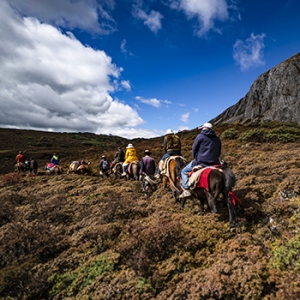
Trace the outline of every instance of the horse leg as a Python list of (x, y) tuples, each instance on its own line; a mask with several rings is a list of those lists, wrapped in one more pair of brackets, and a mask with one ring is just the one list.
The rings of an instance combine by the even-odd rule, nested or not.
[(216, 198), (210, 193), (205, 190), (205, 192), (204, 190), (208, 203), (208, 204), (211, 210), (211, 212), (216, 214), (217, 213), (218, 213), (216, 205)]
[(231, 201), (231, 199), (229, 193), (228, 193), (225, 199), (227, 199), (227, 204), (229, 215), (229, 227), (231, 228), (235, 228), (235, 223), (236, 215), (235, 210)]

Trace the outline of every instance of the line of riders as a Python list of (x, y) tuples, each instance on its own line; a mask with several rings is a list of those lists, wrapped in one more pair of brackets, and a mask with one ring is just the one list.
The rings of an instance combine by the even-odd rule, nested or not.
[[(130, 175), (132, 163), (137, 163), (139, 166), (139, 176), (147, 176), (153, 180), (160, 180), (161, 176), (161, 171), (165, 168), (164, 163), (166, 159), (172, 156), (180, 156), (184, 159), (181, 152), (181, 142), (179, 137), (169, 128), (164, 135), (163, 145), (165, 153), (158, 164), (156, 175), (156, 165), (153, 157), (151, 157), (151, 150), (144, 150), (144, 157), (139, 161), (135, 147), (130, 143), (126, 148), (125, 154), (121, 147), (119, 147), (111, 164), (104, 154), (102, 157), (98, 165), (102, 178), (105, 174), (108, 178), (111, 171), (116, 172), (117, 167), (119, 167), (119, 174), (121, 178)], [(189, 188), (189, 173), (191, 173), (194, 167), (199, 166), (204, 167), (220, 165), (221, 141), (212, 128), (213, 127), (211, 123), (206, 123), (203, 125), (197, 128), (201, 130), (195, 139), (192, 148), (193, 160), (185, 165), (181, 172), (182, 186), (183, 190), (179, 198), (186, 198), (191, 196), (191, 192)], [(34, 174), (36, 174), (38, 165), (36, 161), (32, 156), (29, 160), (25, 160), (25, 157), (20, 150), (16, 158), (17, 165), (23, 170), (28, 170)], [(47, 167), (48, 171), (60, 164), (60, 158), (55, 152)], [(83, 160), (74, 162), (72, 163), (76, 163), (75, 169), (76, 171), (80, 170), (80, 167), (89, 164)]]

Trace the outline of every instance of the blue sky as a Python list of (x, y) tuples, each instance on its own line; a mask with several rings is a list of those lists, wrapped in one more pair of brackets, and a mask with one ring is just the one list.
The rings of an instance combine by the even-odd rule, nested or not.
[(286, 59), (300, 52), (300, 2), (295, 0), (282, 1), (276, 0), (271, 1), (185, 0), (55, 0), (48, 1), (33, 0), (2, 0), (0, 4), (0, 128), (18, 128), (60, 132), (88, 132), (118, 135), (128, 138), (161, 136), (169, 128), (175, 131), (194, 128), (212, 119), (244, 97), (257, 77)]

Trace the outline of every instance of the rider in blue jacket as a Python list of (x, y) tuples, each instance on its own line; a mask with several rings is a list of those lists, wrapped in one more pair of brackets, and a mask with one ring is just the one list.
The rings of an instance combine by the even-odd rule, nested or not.
[(181, 175), (182, 177), (182, 187), (184, 188), (183, 193), (178, 198), (183, 198), (191, 196), (191, 192), (189, 191), (188, 182), (188, 174), (192, 171), (193, 167), (199, 165), (205, 167), (207, 166), (218, 165), (220, 164), (219, 157), (221, 153), (221, 149), (222, 147), (221, 142), (219, 138), (213, 130), (211, 123), (206, 123), (199, 127), (201, 130), (200, 134), (198, 134), (194, 141), (192, 148), (192, 154), (194, 159), (182, 169)]

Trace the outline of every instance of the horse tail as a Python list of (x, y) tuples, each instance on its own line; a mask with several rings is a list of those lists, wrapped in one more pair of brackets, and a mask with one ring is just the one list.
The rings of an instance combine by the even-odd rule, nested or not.
[(225, 186), (228, 192), (232, 191), (232, 190), (236, 183), (236, 179), (235, 175), (231, 169), (228, 167), (226, 166), (222, 168), (223, 172), (223, 175)]

